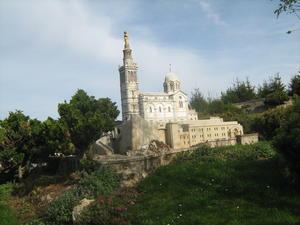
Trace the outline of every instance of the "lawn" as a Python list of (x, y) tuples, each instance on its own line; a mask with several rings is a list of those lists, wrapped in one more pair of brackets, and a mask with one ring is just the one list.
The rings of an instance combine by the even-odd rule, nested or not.
[(295, 184), (291, 184), (283, 174), (283, 167), (277, 155), (273, 152), (269, 143), (261, 143), (251, 146), (234, 146), (211, 149), (203, 147), (191, 154), (182, 155), (170, 165), (161, 167), (153, 174), (149, 176), (140, 183), (138, 189), (141, 193), (133, 206), (129, 208), (128, 213), (131, 224), (142, 225), (169, 225), (173, 224), (196, 225), (217, 225), (221, 224), (228, 225), (289, 225), (300, 224), (300, 190)]

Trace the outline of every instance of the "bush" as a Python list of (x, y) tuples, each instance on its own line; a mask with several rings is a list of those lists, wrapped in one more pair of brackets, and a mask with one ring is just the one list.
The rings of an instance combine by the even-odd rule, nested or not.
[(7, 201), (9, 198), (13, 190), (13, 183), (8, 182), (10, 183), (1, 184), (0, 187), (0, 221), (1, 225), (17, 225), (19, 224), (15, 214), (14, 215), (14, 211), (8, 206)]
[(72, 212), (74, 207), (78, 204), (81, 199), (81, 195), (77, 192), (76, 188), (73, 189), (61, 195), (49, 205), (46, 214), (46, 220), (55, 224), (68, 224), (71, 220), (72, 222)]
[(8, 183), (2, 184), (0, 186), (0, 201), (6, 201), (10, 196), (13, 190), (13, 183), (9, 182)]
[(97, 170), (86, 177), (79, 181), (77, 185), (70, 190), (63, 194), (58, 197), (57, 199), (50, 203), (45, 216), (46, 220), (55, 224), (69, 224), (72, 220), (72, 212), (74, 207), (78, 204), (81, 199), (86, 198), (95, 198), (101, 195), (109, 195), (118, 188), (119, 184), (119, 178), (110, 168), (102, 167)]
[(291, 170), (295, 172), (300, 176), (300, 120), (300, 98), (298, 98), (295, 103), (290, 112), (285, 115), (285, 120), (282, 120), (280, 128), (278, 130), (277, 134), (274, 139), (274, 145), (277, 149), (287, 161)]
[(126, 221), (126, 215), (125, 213), (127, 210), (128, 205), (120, 203), (118, 199), (112, 199), (111, 197), (107, 199), (100, 199), (94, 202), (88, 206), (84, 209), (79, 221), (79, 224), (100, 225), (117, 225), (128, 224)]
[(258, 143), (247, 145), (223, 146), (212, 148), (206, 145), (202, 145), (196, 150), (192, 152), (178, 154), (177, 159), (176, 157), (175, 162), (187, 160), (192, 160), (196, 162), (206, 160), (213, 160), (217, 159), (226, 160), (236, 159), (243, 160), (255, 160), (261, 158), (270, 158), (274, 156), (275, 152), (270, 142), (258, 142)]
[(2, 202), (0, 202), (0, 221), (1, 225), (19, 225), (18, 221), (16, 217), (16, 216), (13, 211), (6, 203)]
[(99, 169), (99, 164), (96, 163), (96, 162), (85, 157), (81, 159), (80, 162), (80, 166), (81, 170), (82, 170), (90, 174), (91, 173), (97, 169), (98, 167)]

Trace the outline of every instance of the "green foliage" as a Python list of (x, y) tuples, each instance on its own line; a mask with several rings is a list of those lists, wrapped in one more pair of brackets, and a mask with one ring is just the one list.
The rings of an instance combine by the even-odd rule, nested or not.
[(9, 198), (13, 190), (14, 184), (9, 182), (8, 183), (2, 184), (0, 186), (0, 224), (3, 225), (18, 225), (19, 223), (14, 212), (7, 203), (7, 201)]
[(203, 116), (205, 117), (208, 115), (212, 115), (231, 112), (234, 113), (239, 113), (243, 112), (239, 109), (228, 103), (225, 104), (221, 99), (204, 98), (201, 92), (197, 89), (192, 93), (191, 101), (190, 102), (190, 106), (194, 109), (199, 113), (199, 117)]
[(256, 118), (260, 117), (260, 115), (254, 114), (249, 114), (242, 112), (233, 112), (229, 111), (227, 112), (226, 112), (219, 114), (220, 117), (224, 119), (224, 121), (238, 121), (243, 127), (244, 133), (250, 133), (257, 132), (257, 131), (253, 129), (253, 124)]
[[(44, 142), (43, 133), (44, 129), (43, 124), (39, 121), (35, 119), (33, 120), (26, 116), (20, 111), (10, 112), (8, 118), (7, 118), (0, 122), (0, 125), (2, 132), (0, 143), (0, 162), (2, 163), (3, 169), (1, 172), (2, 176), (8, 175), (12, 176), (17, 175), (18, 169), (22, 168), (26, 174), (29, 170), (32, 162), (39, 162), (43, 156), (42, 147)], [(2, 177), (4, 180), (6, 179)]]
[(295, 104), (287, 114), (285, 115), (285, 119), (281, 121), (280, 127), (277, 132), (277, 134), (274, 139), (274, 144), (279, 152), (282, 154), (289, 164), (290, 168), (294, 171), (300, 176), (300, 98), (297, 98)]
[(227, 89), (225, 93), (221, 92), (221, 99), (225, 104), (230, 103), (235, 103), (247, 101), (252, 99), (256, 98), (255, 87), (251, 85), (247, 77), (246, 81), (240, 81), (237, 79), (233, 85), (233, 87), (231, 87), (228, 89)]
[(289, 99), (289, 98), (286, 92), (284, 91), (277, 90), (267, 95), (264, 102), (267, 106), (276, 106), (282, 104)]
[(100, 165), (93, 160), (88, 159), (87, 157), (82, 157), (84, 158), (80, 159), (80, 164), (81, 170), (86, 172), (90, 174), (91, 173), (96, 170), (99, 166)]
[(278, 17), (282, 12), (295, 13), (295, 12), (300, 10), (300, 4), (299, 0), (280, 0), (281, 3), (279, 4), (279, 8), (277, 8), (274, 12), (277, 16)]
[[(293, 96), (295, 95), (300, 96), (300, 75), (296, 75), (293, 77), (292, 78), (289, 85), (289, 93), (292, 97)], [(300, 71), (299, 72), (300, 74)]]
[(126, 221), (126, 213), (128, 206), (128, 201), (126, 205), (124, 202), (120, 202), (120, 198), (114, 198), (110, 197), (108, 198), (103, 198), (99, 199), (91, 204), (85, 208), (84, 209), (82, 214), (79, 219), (79, 224), (100, 225), (117, 225), (128, 224)]
[(100, 195), (105, 195), (105, 194), (113, 192), (119, 185), (119, 176), (114, 172), (110, 169), (105, 167), (100, 167), (99, 169), (95, 171), (85, 178), (80, 180), (77, 185), (77, 188), (80, 193), (84, 196), (90, 198), (94, 197), (94, 198)]
[(72, 151), (73, 147), (68, 136), (66, 129), (61, 121), (54, 120), (50, 118), (43, 122), (36, 119), (30, 119), (30, 117), (26, 116), (20, 111), (15, 112), (10, 112), (8, 117), (2, 121), (0, 121), (0, 161), (3, 167), (0, 173), (2, 182), (3, 181), (14, 179), (17, 175), (20, 178), (29, 173), (33, 163), (40, 164), (48, 161), (49, 155), (55, 152), (62, 152), (66, 153)]
[(267, 158), (271, 158), (276, 154), (270, 142), (259, 142), (254, 144), (250, 145), (223, 146), (212, 148), (206, 145), (201, 146), (196, 150), (191, 152), (180, 154), (179, 153), (175, 161), (175, 162), (187, 160), (191, 160), (196, 162), (198, 161), (202, 161), (206, 159), (210, 159), (216, 160), (214, 159), (229, 160), (254, 160), (262, 158), (266, 159)]
[(14, 184), (10, 182), (6, 182), (8, 183), (2, 184), (0, 186), (0, 201), (4, 201), (8, 200), (13, 190), (14, 186)]
[(284, 103), (284, 101), (288, 100), (288, 96), (286, 91), (285, 90), (285, 86), (281, 80), (281, 78), (279, 74), (278, 73), (272, 77), (269, 78), (269, 81), (264, 81), (263, 85), (258, 88), (258, 96), (262, 98), (265, 98), (265, 104), (268, 106), (274, 106), (279, 105)]
[(277, 130), (280, 126), (281, 121), (285, 120), (286, 116), (285, 116), (289, 109), (286, 109), (280, 108), (278, 109), (273, 109), (265, 112), (259, 116), (255, 117), (251, 126), (252, 130), (258, 132), (264, 140), (272, 140), (275, 135), (277, 134)]
[(62, 194), (56, 199), (50, 203), (47, 209), (45, 218), (46, 220), (55, 224), (67, 224), (71, 222), (72, 220), (72, 213), (73, 209), (79, 202), (82, 199), (80, 193), (79, 194), (76, 188)]
[(101, 195), (104, 196), (110, 194), (118, 188), (119, 184), (119, 177), (112, 171), (108, 168), (104, 167), (103, 166), (86, 177), (80, 180), (76, 186), (70, 190), (66, 192), (61, 195), (49, 205), (45, 216), (45, 220), (52, 223), (57, 224), (69, 224), (72, 220), (72, 212), (74, 207), (78, 204), (81, 199), (86, 198), (95, 198)]
[(68, 155), (74, 153), (74, 145), (71, 143), (69, 131), (68, 131), (66, 126), (65, 125), (62, 121), (63, 120), (55, 120), (50, 117), (48, 117), (48, 119), (43, 122), (45, 129), (44, 135), (46, 139), (44, 148), (50, 153), (56, 153), (54, 152), (63, 153), (64, 155)]
[(200, 91), (199, 89), (195, 89), (194, 92), (191, 93), (190, 106), (194, 109), (199, 113), (207, 113), (208, 102), (207, 101), (203, 95)]
[(20, 224), (16, 217), (15, 213), (14, 212), (6, 203), (2, 202), (0, 202), (0, 221), (1, 225), (18, 225)]
[[(296, 224), (300, 222), (299, 210), (300, 206), (300, 192), (296, 187), (290, 186), (280, 172), (276, 158), (271, 156), (275, 154), (269, 143), (263, 143), (256, 145), (234, 146), (210, 149), (206, 147), (202, 147), (194, 153), (187, 154), (175, 163), (158, 168), (155, 172), (144, 179), (139, 185), (140, 195), (133, 206), (128, 208), (129, 224), (135, 225), (149, 225), (182, 224), (186, 225), (203, 224), (212, 224), (216, 225), (227, 224), (237, 225), (248, 224), (254, 225), (269, 224)], [(255, 160), (262, 157), (269, 159)]]
[(106, 132), (113, 129), (115, 121), (119, 113), (115, 104), (111, 100), (107, 98), (100, 99), (96, 100), (94, 96), (88, 96), (86, 92), (82, 90), (78, 90), (74, 96), (73, 95), (69, 103), (65, 102), (58, 105), (58, 111), (60, 115), (63, 122), (64, 122), (68, 129), (72, 142), (78, 150), (78, 154), (82, 155), (84, 151), (88, 148), (88, 146), (100, 136), (102, 132)]

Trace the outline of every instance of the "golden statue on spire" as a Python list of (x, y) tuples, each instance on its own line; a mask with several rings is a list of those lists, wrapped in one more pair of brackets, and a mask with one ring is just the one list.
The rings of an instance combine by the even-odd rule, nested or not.
[(124, 39), (125, 45), (124, 43), (125, 48), (128, 48), (129, 47), (129, 43), (128, 32), (126, 31), (124, 31)]

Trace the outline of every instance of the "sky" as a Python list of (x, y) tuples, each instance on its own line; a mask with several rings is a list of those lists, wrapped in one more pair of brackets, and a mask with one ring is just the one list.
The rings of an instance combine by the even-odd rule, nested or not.
[(189, 95), (197, 88), (206, 96), (217, 97), (238, 79), (243, 81), (247, 78), (255, 86), (279, 72), (286, 85), (300, 69), (300, 30), (287, 34), (288, 30), (300, 29), (300, 21), (294, 14), (283, 14), (278, 18), (273, 14), (280, 0), (119, 0), (104, 1), (90, 0), (0, 0), (0, 119), (6, 118), (10, 111), (21, 110), (32, 118), (44, 120), (49, 116), (58, 118), (57, 105), (70, 99), (78, 89), (83, 89), (90, 95), (100, 98), (108, 97), (120, 107), (120, 94), (118, 66), (122, 64), (123, 32), (128, 31), (134, 60), (139, 66), (138, 75), (140, 91), (149, 92), (163, 91), (163, 81), (171, 63), (172, 72), (176, 73), (181, 81), (181, 89)]

